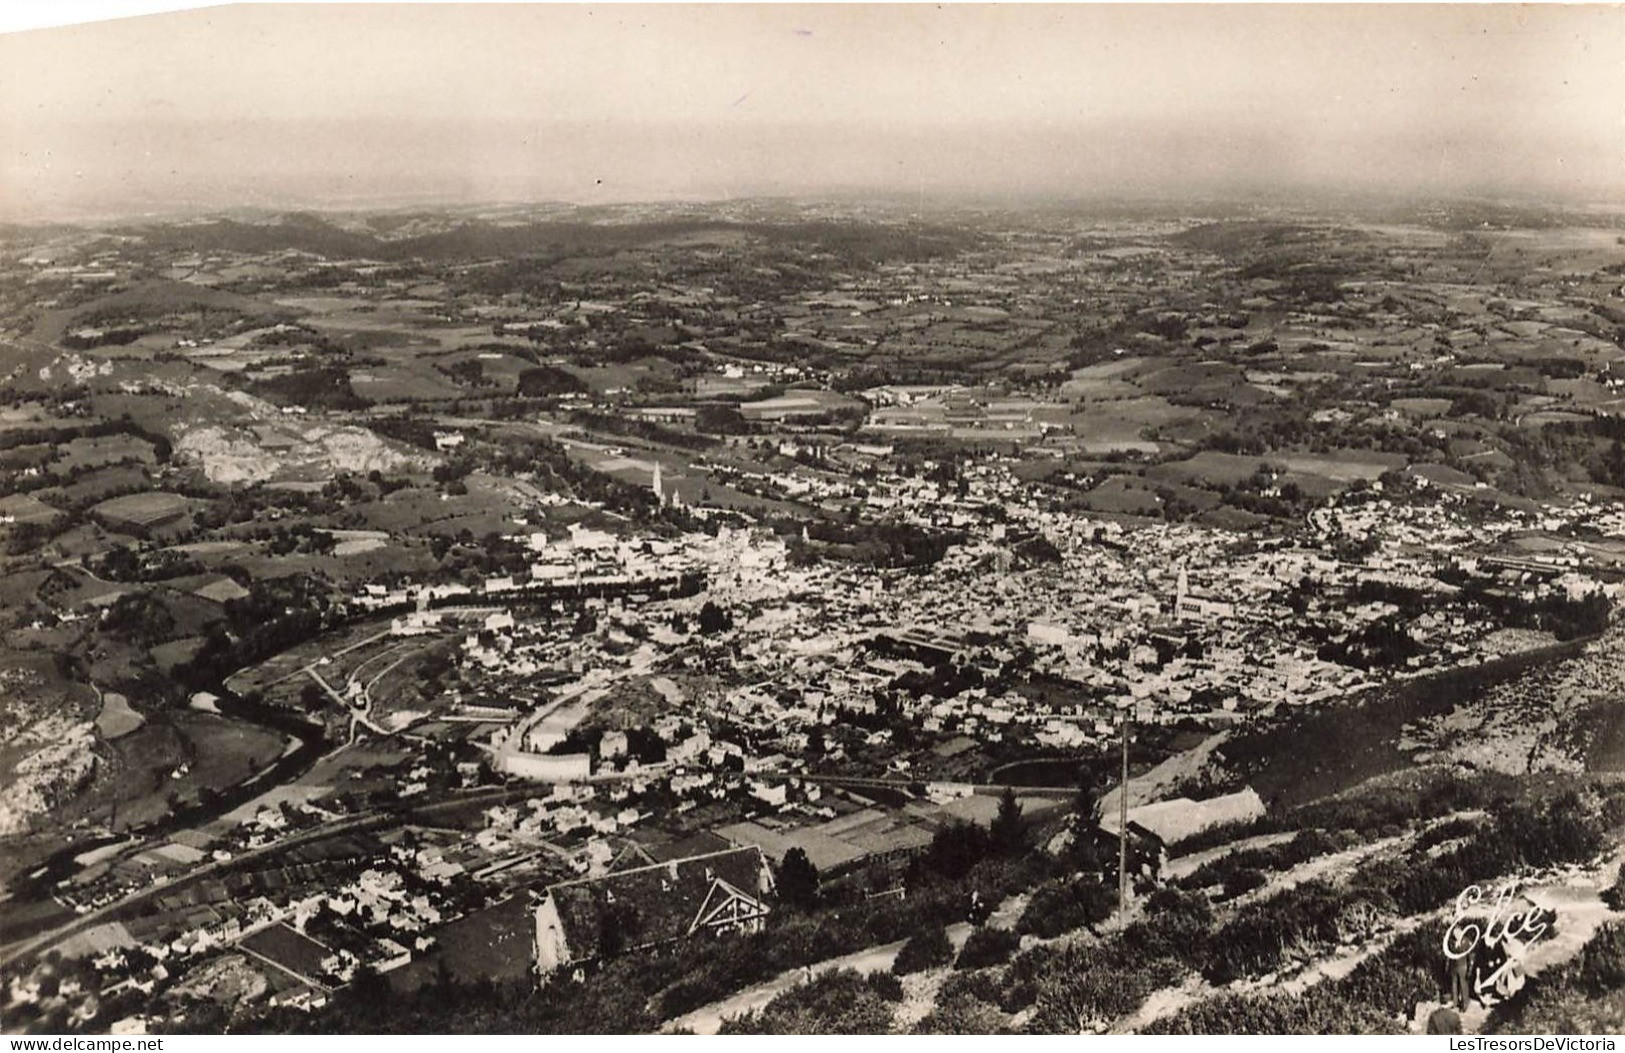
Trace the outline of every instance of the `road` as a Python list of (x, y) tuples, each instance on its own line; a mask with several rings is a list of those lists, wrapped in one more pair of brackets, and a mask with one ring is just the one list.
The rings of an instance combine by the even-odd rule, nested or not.
[(258, 848), (246, 850), (225, 861), (213, 861), (172, 877), (160, 879), (109, 904), (78, 916), (54, 929), (0, 948), (0, 967), (45, 951), (74, 935), (100, 924), (115, 920), (160, 894), (176, 891), (243, 866), (310, 844), (367, 830), (409, 824), (440, 812), (489, 803), (502, 803), (515, 797), (536, 795), (536, 787), (525, 785), (463, 792), (444, 800), (421, 803), (403, 811), (374, 810), (321, 825)]

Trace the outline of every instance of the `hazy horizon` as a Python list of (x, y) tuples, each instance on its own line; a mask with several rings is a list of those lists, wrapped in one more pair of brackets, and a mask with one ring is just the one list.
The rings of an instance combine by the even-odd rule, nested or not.
[(1619, 7), (1478, 5), (684, 6), (265, 5), (215, 8), (0, 35), (0, 219), (69, 219), (185, 209), (330, 207), (552, 200), (581, 203), (854, 193), (1099, 195), (1327, 191), (1445, 195), (1515, 193), (1563, 199), (1618, 199), (1625, 190), (1625, 10)]

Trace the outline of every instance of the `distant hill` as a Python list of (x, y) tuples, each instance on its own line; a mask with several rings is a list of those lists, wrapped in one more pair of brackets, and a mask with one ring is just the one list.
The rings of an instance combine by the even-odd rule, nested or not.
[(224, 219), (195, 224), (129, 227), (118, 233), (142, 236), (152, 246), (176, 252), (214, 252), (267, 253), (297, 250), (333, 259), (362, 258), (390, 261), (417, 259), (440, 261), (536, 255), (602, 255), (655, 244), (675, 238), (713, 233), (752, 236), (771, 244), (814, 245), (841, 256), (871, 262), (886, 259), (920, 259), (953, 254), (971, 242), (966, 232), (940, 228), (838, 222), (748, 223), (698, 218), (617, 223), (553, 221), (508, 225), (471, 221), (443, 231), (402, 238), (388, 238), (344, 229), (309, 213), (294, 213), (267, 224)]
[(226, 219), (197, 224), (148, 226), (122, 229), (117, 233), (140, 236), (155, 247), (174, 252), (233, 252), (255, 254), (294, 250), (332, 258), (368, 257), (374, 254), (380, 242), (372, 238), (347, 232), (313, 217), (300, 222), (271, 224), (255, 224)]

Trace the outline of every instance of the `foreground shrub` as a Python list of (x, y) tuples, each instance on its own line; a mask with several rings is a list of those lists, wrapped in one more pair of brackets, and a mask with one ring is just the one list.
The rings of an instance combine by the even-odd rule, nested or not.
[(1625, 927), (1618, 923), (1611, 923), (1600, 928), (1582, 950), (1576, 970), (1576, 979), (1580, 987), (1588, 993), (1597, 994), (1625, 989)]
[(1488, 1032), (1505, 1034), (1617, 1034), (1625, 1030), (1625, 925), (1617, 922), (1602, 925), (1574, 959), (1562, 966), (1548, 970), (1533, 979), (1519, 994), (1493, 1011)]
[(1353, 1002), (1392, 1015), (1410, 1016), (1417, 1002), (1439, 1000), (1445, 995), (1444, 972), (1440, 949), (1446, 925), (1441, 921), (1434, 921), (1399, 936), (1386, 948), (1361, 962), (1343, 978), (1326, 983), (1327, 989)]
[(949, 973), (944, 979), (938, 990), (938, 1002), (943, 1003), (960, 998), (968, 998), (995, 1005), (999, 1004), (1002, 990), (1002, 979), (998, 970), (982, 969), (971, 971)]
[(892, 976), (866, 977), (854, 970), (839, 970), (825, 973), (778, 995), (763, 1008), (723, 1022), (719, 1034), (884, 1034), (890, 1032), (897, 1001), (901, 999), (901, 988)]
[(1224, 995), (1197, 1003), (1147, 1026), (1142, 1033), (1205, 1035), (1230, 1034), (1276, 1034), (1299, 1035), (1330, 1034), (1402, 1034), (1407, 1030), (1381, 1012), (1312, 986), (1301, 996), (1278, 994), (1250, 995)]
[(900, 950), (893, 964), (891, 972), (897, 977), (949, 964), (954, 960), (954, 950), (943, 926), (933, 926), (910, 938)]
[(1176, 962), (1164, 959), (1135, 967), (1127, 966), (1098, 953), (1074, 956), (1040, 980), (1030, 1027), (1035, 1032), (1073, 1034), (1098, 1028), (1139, 1009), (1154, 991), (1179, 983), (1186, 971)]
[(1622, 865), (1614, 883), (1602, 892), (1601, 897), (1604, 903), (1614, 910), (1625, 910), (1625, 865)]
[(1222, 892), (1224, 898), (1232, 899), (1263, 887), (1268, 881), (1267, 875), (1259, 869), (1240, 869), (1228, 875), (1223, 881)]
[(938, 1005), (912, 1028), (912, 1034), (940, 1035), (999, 1034), (1008, 1031), (1007, 1018), (992, 1004), (973, 997), (963, 996), (952, 999), (942, 999)]
[(999, 928), (981, 927), (971, 933), (960, 953), (955, 966), (959, 970), (975, 969), (1004, 963), (1019, 949), (1020, 937), (1015, 931)]
[(1083, 875), (1079, 877), (1046, 883), (1035, 890), (1016, 927), (1018, 933), (1035, 935), (1044, 938), (1052, 938), (1073, 930), (1096, 924), (1111, 916), (1116, 905), (1116, 896), (1094, 875)]

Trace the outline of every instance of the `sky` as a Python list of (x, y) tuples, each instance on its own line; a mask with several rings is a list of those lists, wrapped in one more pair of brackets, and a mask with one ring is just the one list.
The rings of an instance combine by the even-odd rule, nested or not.
[(1513, 193), (1593, 200), (1625, 198), (1625, 7), (1577, 5), (774, 5), (261, 5), (216, 7), (0, 34), (0, 216), (13, 219), (74, 218), (233, 206), (318, 207), (539, 200), (598, 202), (863, 192), (1088, 196), (1221, 194), (1343, 189), (1411, 194)]

